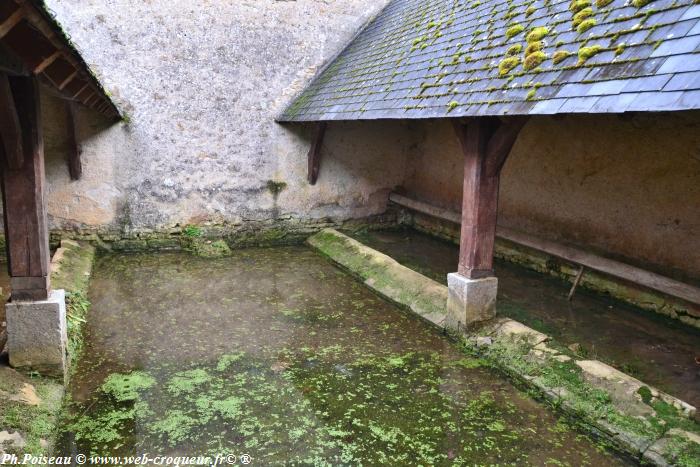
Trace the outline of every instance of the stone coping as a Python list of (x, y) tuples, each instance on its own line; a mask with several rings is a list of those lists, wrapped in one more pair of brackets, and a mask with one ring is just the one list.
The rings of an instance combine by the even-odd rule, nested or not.
[[(607, 440), (619, 449), (636, 458), (655, 465), (692, 465), (693, 456), (700, 454), (700, 425), (693, 420), (696, 410), (694, 406), (650, 386), (599, 361), (580, 359), (545, 335), (511, 319), (498, 317), (489, 322), (454, 336), (469, 351), (478, 353), (517, 380), (534, 389), (553, 405), (572, 417), (585, 429)], [(333, 229), (326, 229), (306, 239), (307, 244), (339, 266), (361, 280), (372, 290), (403, 308), (409, 310), (439, 328), (444, 328), (448, 291), (446, 287), (402, 265), (395, 260)]]

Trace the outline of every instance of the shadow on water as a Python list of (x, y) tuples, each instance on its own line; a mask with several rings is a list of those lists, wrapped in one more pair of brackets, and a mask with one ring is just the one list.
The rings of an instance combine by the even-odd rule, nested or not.
[(494, 464), (619, 465), (623, 462), (572, 429), (479, 360), (466, 356), (437, 331), (394, 307), (305, 247), (239, 250), (230, 259), (206, 260), (183, 254), (109, 256), (98, 259), (90, 290), (91, 310), (86, 327), (85, 351), (71, 384), (72, 400), (63, 426), (67, 429), (61, 448), (66, 455), (72, 452), (119, 455), (211, 455), (219, 453), (250, 454), (258, 465), (289, 463), (325, 465), (425, 465)]
[[(578, 344), (582, 355), (602, 360), (638, 378), (696, 406), (700, 406), (700, 369), (694, 358), (700, 354), (700, 332), (667, 318), (580, 288), (571, 302), (566, 299), (571, 284), (503, 261), (496, 261), (495, 268), (499, 281), (498, 312), (555, 337), (558, 341), (567, 345)], [(459, 253), (458, 246), (412, 230), (408, 229), (363, 233), (354, 237), (367, 245), (392, 257), (402, 264), (445, 284), (447, 274), (456, 271)]]

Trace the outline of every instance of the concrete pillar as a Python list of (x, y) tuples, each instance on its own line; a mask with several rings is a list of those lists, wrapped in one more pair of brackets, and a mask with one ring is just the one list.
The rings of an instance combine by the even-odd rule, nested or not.
[(64, 290), (52, 290), (47, 300), (30, 301), (14, 300), (6, 304), (7, 340), (8, 352), (11, 366), (19, 369), (36, 371), (42, 374), (61, 378), (65, 378), (67, 367), (67, 333), (65, 295)]
[(448, 295), (446, 325), (449, 329), (459, 330), (478, 322), (489, 320), (496, 316), (496, 300), (498, 280), (495, 276), (476, 279), (470, 279), (458, 273), (452, 273), (447, 275), (448, 281)]

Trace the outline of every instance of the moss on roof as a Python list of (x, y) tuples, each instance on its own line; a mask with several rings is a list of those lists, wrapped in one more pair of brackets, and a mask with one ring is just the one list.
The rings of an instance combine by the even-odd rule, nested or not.
[[(479, 1), (447, 0), (393, 0), (308, 87), (278, 119), (282, 121), (307, 120), (402, 118), (430, 118), (450, 116), (550, 113), (587, 110), (618, 112), (630, 110), (676, 110), (700, 107), (700, 89), (688, 88), (663, 90), (676, 74), (700, 72), (700, 31), (696, 25), (700, 16), (700, 8), (690, 0), (640, 0), (631, 4), (626, 0), (483, 0)], [(529, 96), (527, 83), (540, 82), (536, 100)], [(630, 86), (595, 84), (629, 79)]]

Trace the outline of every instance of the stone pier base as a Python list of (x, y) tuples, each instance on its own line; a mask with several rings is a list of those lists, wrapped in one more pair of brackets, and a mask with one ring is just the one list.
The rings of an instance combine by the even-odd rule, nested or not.
[(469, 325), (494, 318), (496, 314), (496, 300), (498, 281), (496, 277), (491, 277), (479, 279), (469, 279), (457, 273), (450, 273), (448, 277), (448, 292), (446, 326), (454, 330), (462, 330)]
[(11, 366), (19, 369), (34, 370), (44, 375), (65, 378), (67, 367), (66, 345), (67, 337), (65, 294), (64, 290), (53, 290), (49, 298), (43, 301), (13, 301), (6, 304), (6, 316), (8, 340), (7, 347)]

